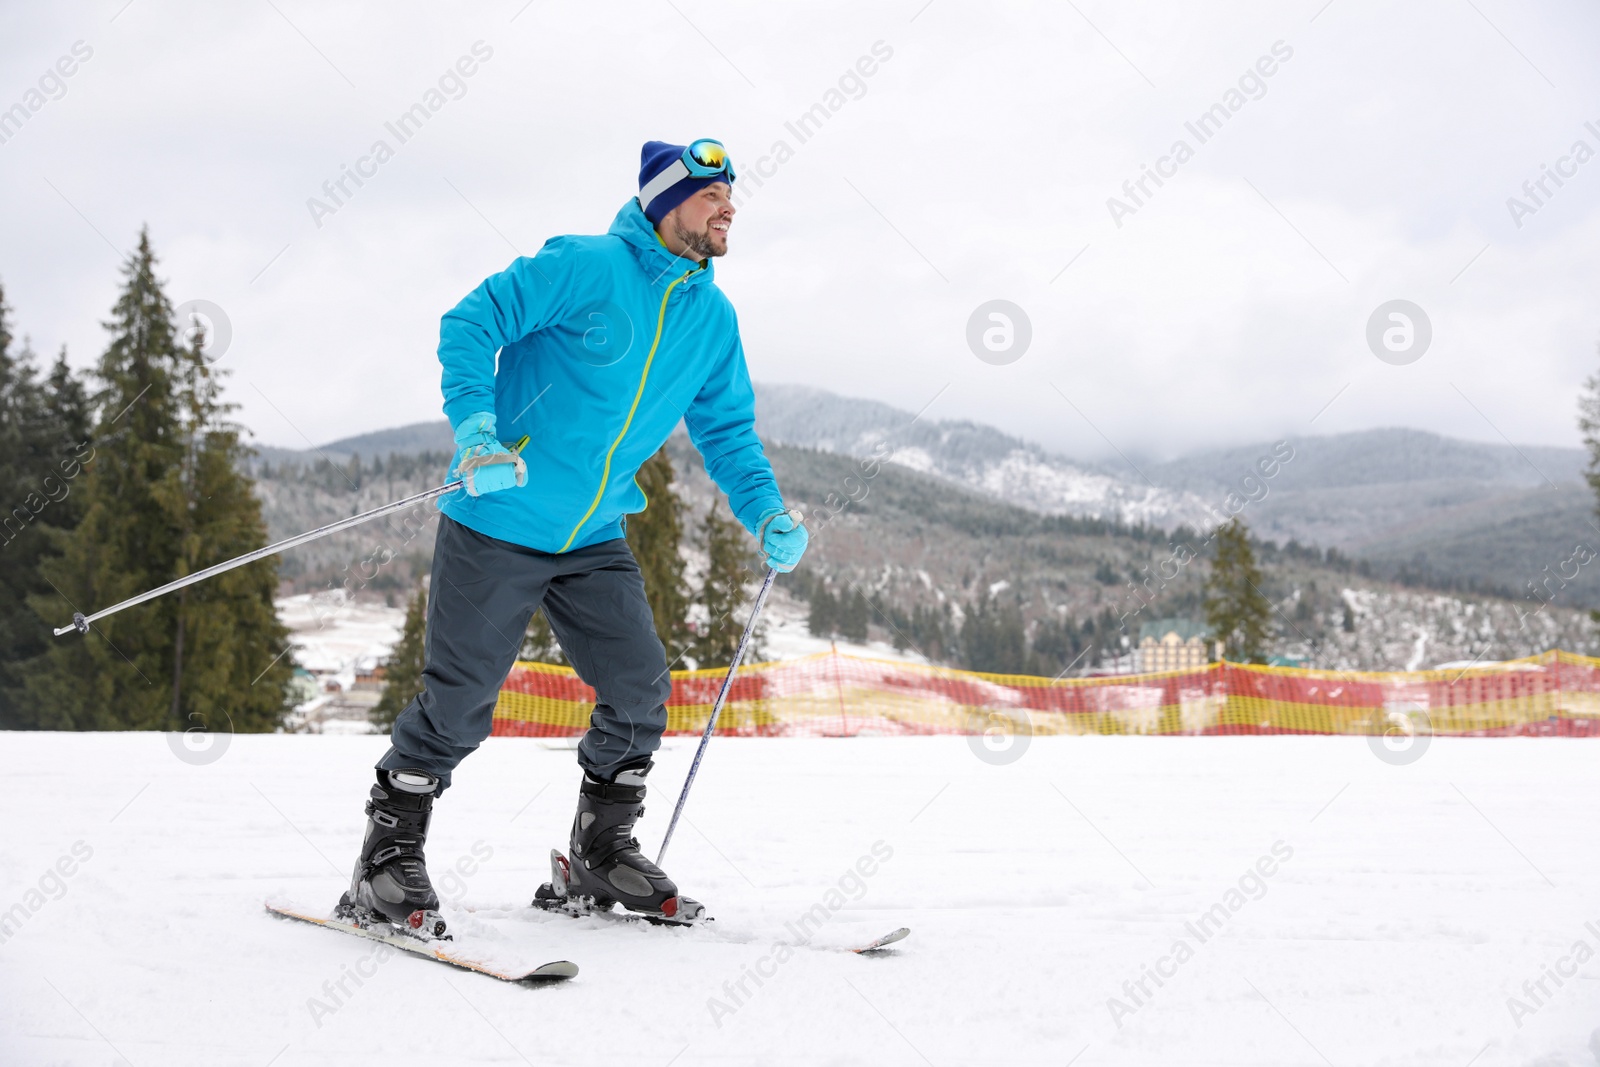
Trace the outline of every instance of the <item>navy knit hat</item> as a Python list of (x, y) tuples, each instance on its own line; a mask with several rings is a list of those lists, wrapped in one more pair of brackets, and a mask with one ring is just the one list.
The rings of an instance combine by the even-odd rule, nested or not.
[[(715, 182), (731, 183), (731, 179), (724, 173), (702, 178), (687, 176), (656, 193), (648, 203), (640, 202), (645, 214), (653, 225), (659, 225), (662, 218), (685, 200)], [(639, 174), (639, 187), (642, 193), (652, 180), (681, 158), (688, 146), (648, 140), (641, 149), (641, 166)]]

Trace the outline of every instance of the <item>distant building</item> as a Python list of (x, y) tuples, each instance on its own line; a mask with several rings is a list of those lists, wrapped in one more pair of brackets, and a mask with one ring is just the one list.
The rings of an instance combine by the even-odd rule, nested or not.
[(295, 705), (301, 705), (317, 698), (319, 689), (316, 679), (305, 669), (297, 666), (293, 670), (289, 687), (291, 702)]
[(351, 691), (372, 691), (381, 692), (385, 685), (386, 669), (384, 664), (378, 663), (372, 666), (357, 666), (355, 673), (355, 679)]
[(1141, 672), (1153, 672), (1196, 669), (1206, 666), (1210, 659), (1210, 632), (1204, 624), (1176, 617), (1142, 624), (1140, 631), (1138, 648)]

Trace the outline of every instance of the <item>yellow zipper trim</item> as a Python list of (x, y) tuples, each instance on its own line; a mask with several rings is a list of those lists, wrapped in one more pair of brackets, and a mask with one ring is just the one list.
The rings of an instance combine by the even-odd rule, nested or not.
[(567, 551), (583, 526), (593, 514), (602, 498), (608, 483), (611, 463), (615, 452), (627, 433), (642, 397), (652, 363), (659, 344), (664, 325), (664, 317), (668, 299), (673, 289), (696, 271), (691, 269), (668, 285), (661, 301), (655, 335), (646, 359), (634, 400), (621, 430), (607, 452), (601, 482), (594, 499), (588, 509), (573, 530), (559, 552)]

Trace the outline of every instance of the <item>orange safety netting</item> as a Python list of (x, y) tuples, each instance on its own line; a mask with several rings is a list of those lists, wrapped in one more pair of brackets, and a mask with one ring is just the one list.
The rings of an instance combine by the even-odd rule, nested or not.
[[(983, 673), (871, 659), (831, 652), (740, 668), (717, 732), (743, 736), (866, 736), (985, 733), (1202, 735), (1296, 733), (1378, 735), (1402, 725), (1409, 732), (1464, 736), (1600, 736), (1600, 660), (1554, 650), (1534, 657), (1458, 670), (1359, 672), (1217, 663), (1191, 670), (1147, 674), (1063, 679)], [(519, 661), (502, 688), (493, 719), (495, 736), (573, 736), (585, 731), (596, 695), (567, 667)], [(726, 670), (673, 671), (667, 733), (696, 734), (703, 730)]]

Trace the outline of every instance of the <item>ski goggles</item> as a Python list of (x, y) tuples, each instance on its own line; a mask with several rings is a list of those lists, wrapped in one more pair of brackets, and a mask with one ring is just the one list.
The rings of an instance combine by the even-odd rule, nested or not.
[(713, 139), (699, 139), (690, 144), (676, 160), (642, 187), (639, 193), (639, 201), (642, 208), (647, 209), (653, 200), (672, 186), (687, 178), (708, 178), (724, 174), (730, 185), (735, 179), (735, 171), (725, 147), (722, 143)]

